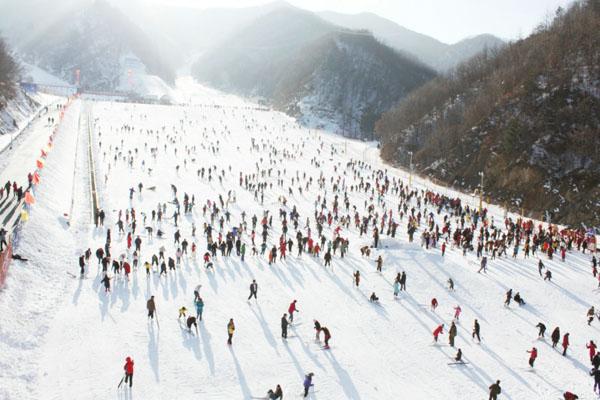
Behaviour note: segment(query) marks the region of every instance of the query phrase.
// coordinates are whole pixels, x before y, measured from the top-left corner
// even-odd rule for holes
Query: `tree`
[[[15,85],[19,72],[19,66],[13,57],[5,41],[0,37],[0,98],[4,101],[0,102],[3,104],[8,100],[12,99],[15,94]]]

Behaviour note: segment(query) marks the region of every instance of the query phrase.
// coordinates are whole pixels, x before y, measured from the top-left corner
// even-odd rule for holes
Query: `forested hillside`
[[[168,83],[174,82],[175,76],[174,68],[145,33],[118,10],[104,1],[99,0],[81,9],[76,9],[22,46],[26,61],[43,68],[70,83],[75,83],[76,79],[75,71],[80,70],[80,82],[83,87],[104,90],[112,90],[117,87],[122,76],[126,74],[127,67],[124,60],[133,58],[138,60],[145,65],[147,72],[158,76]]]
[[[480,180],[479,171],[485,172],[484,191],[497,202],[518,210],[522,208],[539,218],[548,211],[553,220],[568,223],[600,224],[600,186],[600,0],[588,0],[575,3],[569,10],[559,9],[552,23],[541,25],[530,37],[510,44],[500,50],[485,52],[459,67],[450,76],[438,77],[414,92],[377,122],[376,133],[382,143],[382,155],[388,162],[409,166],[409,151],[413,151],[416,170],[451,185],[467,189],[476,189]]]
[[[17,63],[14,59],[4,39],[0,38],[0,111],[6,103],[6,102],[13,98],[15,93],[15,82],[19,71],[19,67]]]
[[[433,71],[410,56],[404,55],[378,42],[370,33],[363,31],[353,31],[335,26],[308,12],[287,7],[269,13],[238,32],[213,50],[204,54],[194,67],[194,75],[200,80],[218,88],[246,95],[263,97],[277,108],[297,117],[308,125],[319,124],[315,120],[334,122],[344,135],[370,138],[373,131],[374,123],[382,113],[394,106],[400,99],[435,76]]]

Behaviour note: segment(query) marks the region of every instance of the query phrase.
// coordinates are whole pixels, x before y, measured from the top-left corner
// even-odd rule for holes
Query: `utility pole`
[[[409,176],[409,187],[413,186],[412,185],[412,181],[413,165],[412,158],[413,160],[413,153],[414,152],[410,151],[408,153],[410,157],[409,166],[409,171],[410,169]]]
[[[479,211],[480,215],[482,214],[483,202],[483,197],[484,173],[482,170],[479,174],[481,178],[480,187],[480,192]]]

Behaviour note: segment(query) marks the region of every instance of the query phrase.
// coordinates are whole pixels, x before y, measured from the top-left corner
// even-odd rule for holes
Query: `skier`
[[[588,321],[588,325],[591,325],[595,316],[595,310],[594,306],[591,306],[587,313]]]
[[[590,340],[589,344],[586,344],[586,348],[589,349],[589,354],[590,362],[593,362],[593,360],[596,354],[596,349],[597,347],[593,340]]]
[[[551,335],[552,344],[552,348],[555,348],[558,343],[558,342],[560,339],[560,331],[559,327],[556,327],[553,331]]]
[[[407,277],[405,271],[402,272],[402,273],[399,281],[401,286],[400,289],[402,291],[406,291],[406,281]]]
[[[281,337],[285,339],[287,339],[287,330],[289,323],[288,318],[287,320],[287,315],[288,314],[284,313],[281,319],[281,331],[282,329]]]
[[[85,256],[83,255],[82,254],[79,258],[80,274],[80,275],[82,279],[84,275],[85,260]]]
[[[473,340],[476,336],[479,343],[480,341],[481,343],[480,332],[480,326],[477,319],[474,320],[474,325],[472,335]]]
[[[541,322],[540,322],[535,326],[539,329],[538,334],[538,338],[544,338],[545,336],[546,326]]]
[[[435,330],[433,332],[434,340],[437,344],[438,338],[438,336],[443,333],[444,324],[442,323],[441,325],[437,326]]]
[[[447,282],[449,286],[449,290],[452,291],[454,291],[455,290],[454,286],[454,282],[453,282],[452,278],[449,278]]]
[[[393,285],[393,289],[394,297],[397,298],[399,294],[400,290],[400,283],[397,281],[395,281]]]
[[[254,279],[250,285],[250,294],[248,298],[249,301],[253,296],[257,301],[257,290],[258,286],[255,279]]]
[[[314,328],[316,332],[316,336],[315,339],[316,341],[320,341],[320,337],[321,325],[319,321],[318,320],[314,320]]]
[[[278,384],[276,387],[275,391],[271,390],[268,391],[268,399],[271,400],[282,400],[283,398],[283,393],[280,385]]]
[[[518,292],[514,295],[513,299],[521,306],[525,305],[525,301],[522,298],[519,292]]]
[[[358,288],[359,287],[360,279],[360,272],[359,270],[355,270],[357,271],[353,274],[355,282],[355,286]]]
[[[324,338],[325,344],[324,348],[327,349],[329,349],[329,341],[331,337],[331,336],[330,332],[328,328],[323,326],[321,329],[324,333]]]
[[[566,391],[563,395],[564,400],[575,400],[579,399],[579,396],[569,391]]]
[[[379,255],[376,261],[377,271],[380,272],[382,271],[383,260],[381,256],[382,255]]]
[[[492,384],[489,388],[489,400],[497,400],[498,395],[501,394],[500,380],[497,380],[495,384]]]
[[[198,334],[198,328],[196,320],[196,317],[192,316],[189,316],[186,321],[186,324],[189,332],[191,333],[191,327],[193,324],[194,328],[195,326],[196,334]]]
[[[569,333],[565,333],[565,334],[563,337],[562,343],[563,351],[562,355],[565,356],[569,345]]]
[[[195,287],[194,292],[194,299],[195,301],[199,299],[200,298],[200,294],[199,293],[202,285],[200,284],[199,284]]]
[[[132,383],[134,370],[134,361],[130,357],[126,357],[126,362],[124,366],[125,376],[125,384],[129,383],[129,387],[131,388],[132,387]]]
[[[232,339],[235,329],[235,327],[233,319],[231,318],[227,325],[228,339],[227,344],[230,345],[232,344]]]
[[[453,309],[455,310],[454,319],[458,321],[462,310],[460,306],[458,305]]]
[[[534,363],[538,355],[537,350],[534,346],[531,350],[530,350],[526,352],[530,354],[529,363],[530,367],[534,368]]]
[[[103,283],[105,288],[105,292],[107,293],[110,292],[110,283],[111,277],[110,279],[106,273],[101,281],[101,283]]]
[[[451,347],[454,347],[454,340],[457,334],[457,329],[455,324],[454,321],[453,321],[449,330],[449,343]]]
[[[375,292],[372,292],[372,293],[369,299],[370,302],[378,302],[379,300],[380,299],[376,296]]]
[[[313,380],[314,372],[313,374],[312,372],[306,375],[303,383],[304,389],[304,397],[307,397],[308,395],[309,390],[311,386],[315,386],[314,385],[312,382],[312,378]]]
[[[178,319],[181,319],[182,315],[184,317],[186,317],[187,308],[184,306],[182,306],[179,310],[179,314]]]
[[[483,270],[484,273],[487,273],[487,256],[483,256],[480,265],[480,269],[479,267],[478,273],[479,273]]]
[[[594,368],[600,368],[600,352],[597,352],[592,359],[591,362]]]
[[[156,310],[154,298],[154,296],[150,296],[152,297],[147,301],[148,319],[154,319],[154,314]]]
[[[460,363],[464,363],[464,361],[462,361],[462,350],[459,348],[455,357],[455,362]]]
[[[544,281],[549,280],[547,281],[551,282],[552,276],[552,275],[551,271],[547,269],[544,277]]]
[[[297,300],[293,300],[288,309],[288,313],[290,314],[290,317],[289,320],[291,324],[293,321],[294,312],[298,312],[300,311],[296,308],[296,304]]]
[[[199,298],[194,302],[196,310],[197,315],[196,316],[199,321],[202,321],[202,316],[204,305],[203,299],[201,297],[197,297]]]
[[[438,302],[436,298],[434,298],[436,297],[432,298],[431,303],[431,311],[435,311],[438,306]]]
[[[506,293],[506,298],[504,304],[507,308],[508,306],[509,308],[512,297],[512,289],[509,289]]]
[[[600,394],[600,369],[599,369],[595,367],[591,370],[590,375],[594,377],[594,391],[595,393],[597,392],[599,396]]]

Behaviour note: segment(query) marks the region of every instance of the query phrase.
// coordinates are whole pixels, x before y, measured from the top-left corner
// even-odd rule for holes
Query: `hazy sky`
[[[568,5],[574,0],[288,0],[295,6],[315,11],[328,10],[346,13],[372,12],[389,19],[412,30],[432,36],[444,42],[453,43],[463,38],[481,33],[490,33],[506,39],[513,39],[527,36],[545,17],[553,15],[556,7]],[[195,6],[201,8],[224,7],[243,7],[260,5],[271,2],[263,0],[148,0],[165,4],[182,4]]]

